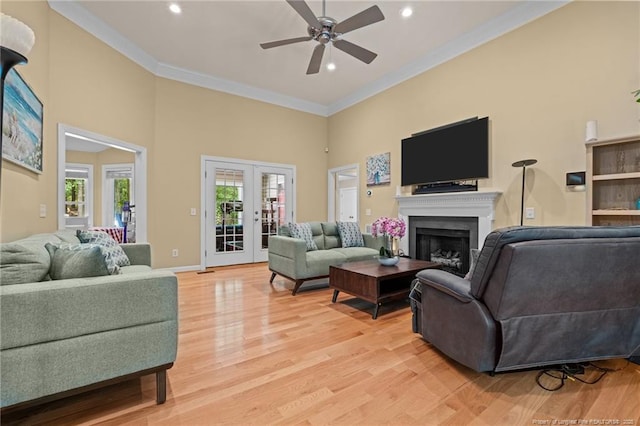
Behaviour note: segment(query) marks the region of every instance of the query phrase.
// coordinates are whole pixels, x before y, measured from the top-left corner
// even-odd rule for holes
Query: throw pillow
[[[357,222],[337,222],[338,229],[343,248],[350,247],[364,247],[364,240],[358,224]]]
[[[468,272],[465,276],[464,279],[469,280],[471,280],[471,276],[472,277],[479,257],[480,251],[479,249],[471,249],[470,263],[470,267]]]
[[[100,246],[89,244],[78,244],[63,246],[59,247],[48,242],[45,246],[51,258],[51,266],[49,272],[50,279],[56,280],[102,276],[109,274],[104,254]]]
[[[312,251],[319,250],[313,238],[311,227],[310,223],[289,223],[289,229],[291,237],[301,239],[305,241],[306,245],[307,251]]]
[[[107,262],[114,261],[117,266],[130,266],[130,261],[120,245],[110,236],[106,232],[98,231],[89,231],[77,230],[77,236],[82,243],[92,243],[104,247],[107,258]]]
[[[53,238],[49,240],[45,238],[41,239],[25,239],[14,242],[0,244],[0,285],[7,285],[29,283],[45,280],[50,268],[50,257],[47,251],[44,247],[45,243],[56,242]]]

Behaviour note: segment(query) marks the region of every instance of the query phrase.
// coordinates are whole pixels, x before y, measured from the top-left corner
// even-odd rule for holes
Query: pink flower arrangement
[[[406,229],[406,225],[404,221],[398,218],[380,217],[372,224],[372,235],[375,237],[381,236],[386,238],[385,244],[389,247],[382,246],[379,252],[381,257],[393,257],[397,254],[393,248],[392,240],[401,238],[405,235]]]
[[[372,234],[374,237],[381,236],[388,236],[392,238],[401,238],[405,235],[406,231],[406,225],[404,220],[397,218],[381,217],[372,223]]]

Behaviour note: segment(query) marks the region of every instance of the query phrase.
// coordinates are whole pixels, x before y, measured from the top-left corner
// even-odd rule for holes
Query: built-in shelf
[[[597,216],[640,216],[640,210],[625,210],[619,209],[621,210],[594,210],[592,211],[592,215]]]
[[[628,137],[592,142],[587,142],[587,165],[586,178],[588,191],[587,196],[587,222],[593,225],[616,226],[640,225],[640,210],[636,209],[636,203],[640,195],[640,135]]]
[[[598,175],[594,175],[592,180],[595,181],[611,180],[632,179],[640,179],[640,172],[633,172],[631,173],[620,173],[614,174]]]

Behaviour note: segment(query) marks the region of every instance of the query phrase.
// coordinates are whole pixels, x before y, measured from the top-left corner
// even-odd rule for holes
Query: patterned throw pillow
[[[89,231],[77,230],[77,236],[82,243],[90,243],[102,246],[105,250],[107,262],[114,261],[117,266],[130,266],[130,260],[116,241],[106,233],[101,231]]]
[[[51,258],[51,264],[49,272],[49,276],[53,280],[94,277],[107,275],[111,273],[107,265],[104,252],[100,246],[93,244],[75,244],[63,243],[59,246],[47,242],[45,246]],[[120,268],[113,263],[113,267],[116,271]]]
[[[319,250],[313,238],[311,227],[310,223],[289,223],[289,229],[291,237],[301,239],[305,241],[306,245],[307,251],[312,251]]]
[[[350,247],[364,247],[364,240],[358,224],[357,222],[337,222],[338,229],[343,248]]]

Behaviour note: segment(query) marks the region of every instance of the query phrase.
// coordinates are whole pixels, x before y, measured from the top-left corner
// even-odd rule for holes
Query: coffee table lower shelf
[[[424,269],[441,267],[437,263],[419,260],[406,259],[402,258],[396,266],[382,266],[375,260],[352,262],[330,267],[329,286],[334,289],[332,303],[336,303],[339,292],[341,291],[374,304],[372,319],[377,319],[379,308],[383,303],[408,297],[411,283],[417,273]]]

